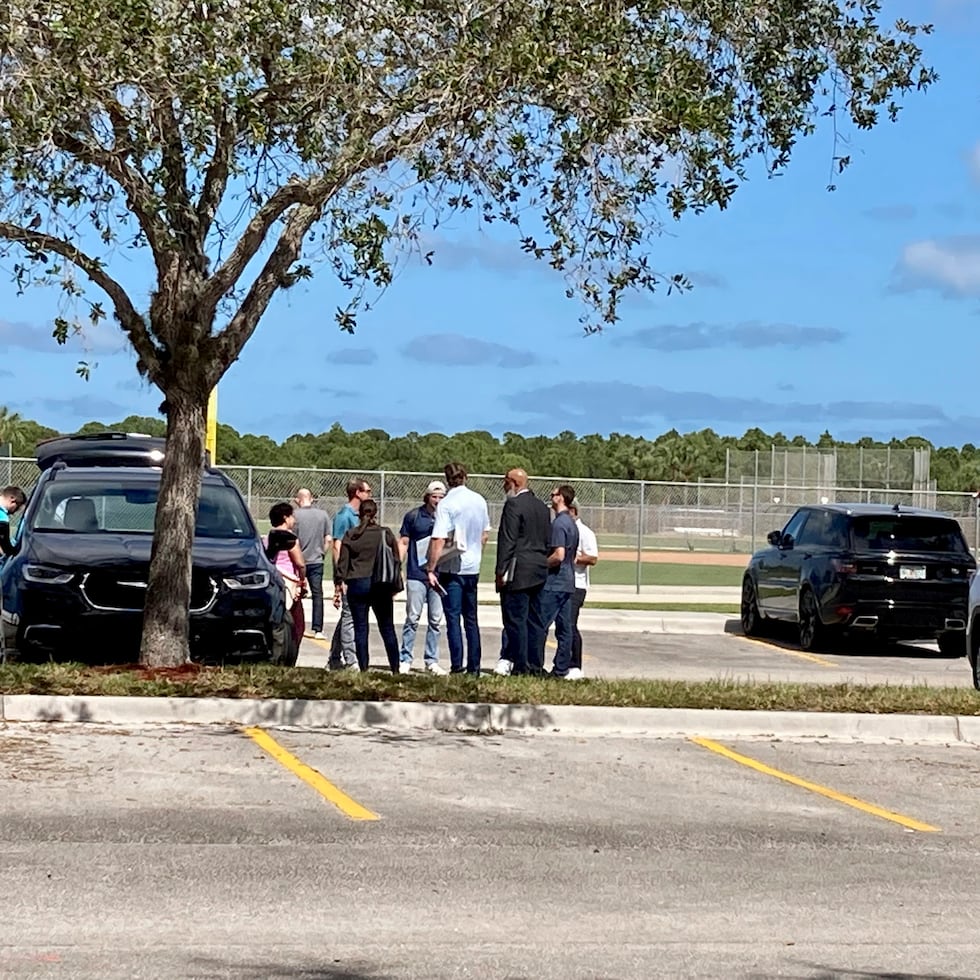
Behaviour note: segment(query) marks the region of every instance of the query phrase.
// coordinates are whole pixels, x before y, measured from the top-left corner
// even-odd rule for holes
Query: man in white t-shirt
[[[443,606],[452,673],[467,673],[479,676],[482,652],[477,612],[477,590],[483,547],[487,541],[490,524],[486,499],[466,486],[467,472],[461,464],[453,462],[443,468],[449,490],[437,506],[426,566],[430,586],[443,589]],[[466,658],[464,669],[463,638],[464,630],[466,639]]]
[[[573,501],[568,508],[579,532],[579,544],[575,560],[575,589],[572,599],[572,619],[573,637],[571,666],[566,676],[569,679],[580,679],[584,677],[582,666],[582,638],[578,626],[579,614],[585,601],[590,583],[590,567],[596,563],[599,555],[596,536],[592,530],[580,520],[577,501]]]

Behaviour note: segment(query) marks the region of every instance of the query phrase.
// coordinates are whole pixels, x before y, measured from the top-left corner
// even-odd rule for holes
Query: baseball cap
[[[447,492],[445,484],[442,481],[434,480],[427,485],[426,494],[441,493],[445,494]]]

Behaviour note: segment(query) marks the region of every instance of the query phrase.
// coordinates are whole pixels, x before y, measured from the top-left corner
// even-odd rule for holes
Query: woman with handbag
[[[286,608],[291,614],[297,651],[305,630],[305,619],[302,601],[306,594],[306,567],[295,530],[295,518],[292,506],[284,502],[273,505],[269,512],[271,530],[263,540],[267,557],[274,562],[284,581]]]
[[[369,652],[368,611],[373,609],[392,673],[399,674],[400,653],[394,626],[393,596],[404,589],[399,546],[391,530],[377,523],[377,503],[373,500],[361,500],[359,512],[359,524],[347,532],[342,539],[337,571],[347,598],[354,626],[356,656],[361,670],[367,670],[370,662]]]

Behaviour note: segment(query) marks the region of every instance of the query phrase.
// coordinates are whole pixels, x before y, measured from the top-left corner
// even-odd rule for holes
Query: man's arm
[[[432,536],[430,540],[426,564],[427,574],[430,584],[434,585],[438,581],[437,566],[443,552],[446,538]]]
[[[565,555],[565,550],[564,546],[555,546],[547,559],[547,564],[549,568],[559,566],[564,559]]]
[[[598,559],[598,551],[597,540],[594,534],[590,532],[585,534],[580,528],[580,543],[578,552],[575,561],[575,565],[584,567],[596,565]]]
[[[407,535],[403,535],[399,538],[400,554],[400,559],[404,560],[408,552],[409,543],[409,538]]]
[[[438,580],[437,567],[449,535],[454,529],[453,517],[443,505],[442,501],[436,510],[436,514],[429,545],[426,562],[427,574],[430,585],[435,585]]]
[[[500,578],[508,569],[516,553],[520,527],[520,518],[514,500],[509,500],[504,504],[497,536],[497,554],[495,572],[499,583]]]
[[[550,544],[552,549],[547,559],[547,564],[549,568],[557,567],[565,559],[567,540],[566,530],[559,525],[552,527]]]

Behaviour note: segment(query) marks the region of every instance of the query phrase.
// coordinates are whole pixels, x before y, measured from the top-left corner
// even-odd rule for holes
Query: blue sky
[[[562,279],[509,242],[460,219],[433,234],[434,264],[410,263],[352,336],[339,332],[331,315],[343,297],[326,270],[279,298],[219,387],[219,418],[239,430],[283,438],[294,432],[321,432],[339,421],[347,430],[378,426],[393,434],[482,428],[496,433],[623,432],[653,437],[671,428],[740,434],[752,426],[815,439],[826,428],[837,438],[925,436],[938,446],[980,442],[980,409],[976,382],[980,325],[980,74],[975,67],[980,35],[980,0],[885,0],[889,16],[934,21],[937,30],[922,42],[941,79],[928,93],[909,95],[898,123],[850,136],[851,166],[827,193],[834,146],[828,129],[803,142],[786,174],[770,181],[757,169],[727,211],[683,218],[651,244],[651,263],[666,273],[685,272],[695,284],[690,293],[636,297],[625,305],[621,322],[598,335],[582,336],[577,305],[565,299]],[[0,405],[65,431],[92,419],[116,420],[131,413],[153,414],[162,397],[137,379],[133,357],[112,327],[99,328],[59,350],[50,336],[58,296],[33,289],[20,298],[6,281],[0,281]],[[96,365],[87,383],[73,374],[79,358]]]

